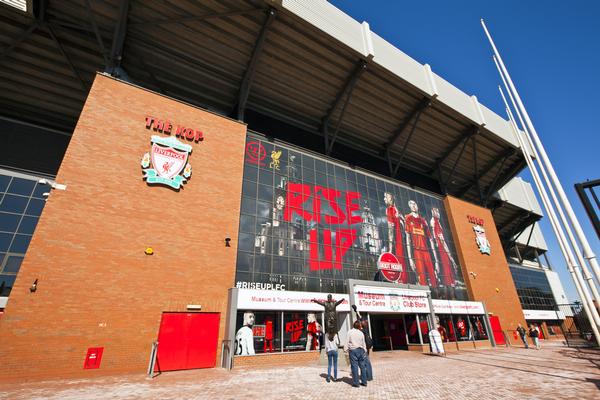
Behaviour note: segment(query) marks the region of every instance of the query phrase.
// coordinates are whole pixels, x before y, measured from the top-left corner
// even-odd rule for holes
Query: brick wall
[[[201,304],[204,312],[221,312],[219,344],[224,332],[227,303],[227,288],[233,286],[246,127],[242,124],[99,74],[89,94],[56,180],[67,185],[67,191],[52,191],[37,227],[0,324],[0,380],[7,381],[61,377],[88,376],[126,372],[144,373],[147,366],[151,342],[157,339],[162,311],[185,311],[186,304]],[[148,186],[142,178],[140,163],[143,153],[150,151],[150,135],[169,136],[146,129],[144,117],[148,114],[203,131],[204,140],[200,142],[182,140],[194,148],[189,160],[193,168],[192,177],[179,193],[165,186]],[[87,347],[105,347],[101,367],[97,370],[82,370]],[[30,294],[29,286],[38,278],[38,291]],[[225,236],[233,238],[232,247],[224,247]],[[146,247],[152,247],[156,253],[150,256],[143,254]]]
[[[525,327],[525,321],[517,293],[491,212],[486,209],[447,195],[444,201],[448,215],[453,237],[458,253],[470,299],[484,302],[488,312],[499,317],[503,330],[514,330],[519,322]],[[469,215],[483,220],[483,226],[488,240],[491,246],[491,255],[481,254],[475,239],[474,224],[468,221]],[[471,273],[475,274],[475,278]]]

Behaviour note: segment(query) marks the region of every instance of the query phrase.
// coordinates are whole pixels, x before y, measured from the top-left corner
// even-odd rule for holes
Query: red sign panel
[[[88,348],[84,363],[84,369],[96,369],[100,367],[103,351],[103,347],[98,347],[94,348]]]

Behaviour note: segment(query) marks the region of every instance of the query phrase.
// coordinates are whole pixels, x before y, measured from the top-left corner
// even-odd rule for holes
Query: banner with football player
[[[371,174],[318,158],[305,152],[249,137],[246,146],[236,277],[237,286],[268,285],[284,290],[346,293],[345,280],[349,278],[429,285],[435,298],[467,299],[466,291],[461,269],[457,262],[456,252],[441,198]]]

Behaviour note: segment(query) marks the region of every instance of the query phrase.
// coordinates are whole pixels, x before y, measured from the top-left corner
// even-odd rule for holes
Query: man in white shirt
[[[349,355],[351,366],[353,382],[353,387],[359,387],[358,371],[360,367],[360,378],[361,382],[360,385],[367,386],[366,359],[366,346],[364,334],[360,329],[361,325],[360,321],[354,321],[353,328],[348,333],[347,338],[347,342],[344,348],[345,351],[349,352]]]

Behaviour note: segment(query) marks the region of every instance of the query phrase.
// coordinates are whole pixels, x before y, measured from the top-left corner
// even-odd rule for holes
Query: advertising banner
[[[523,310],[524,318],[527,320],[560,320],[565,319],[564,313],[560,311],[548,310]]]
[[[479,315],[484,315],[485,311],[482,303],[478,302],[468,301],[453,301],[449,300],[433,299],[432,301],[435,314],[456,314]]]
[[[434,298],[467,300],[466,290],[442,199],[382,178],[291,148],[249,136],[246,143],[236,275],[237,288],[336,293],[347,293],[346,279],[372,280],[404,284],[409,283],[430,286]]]

